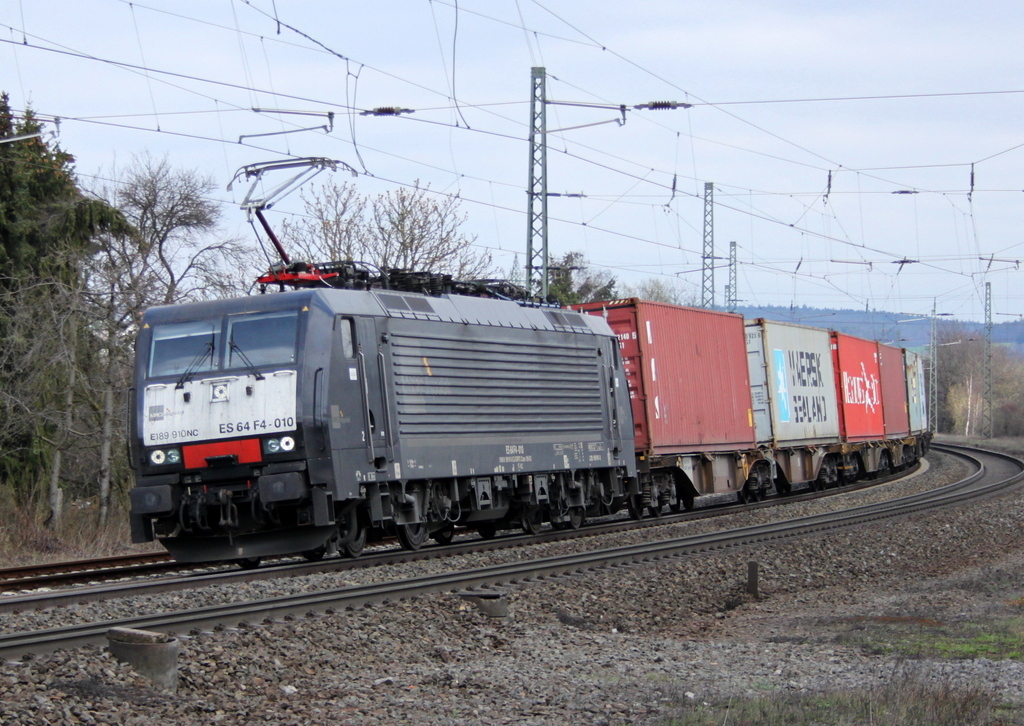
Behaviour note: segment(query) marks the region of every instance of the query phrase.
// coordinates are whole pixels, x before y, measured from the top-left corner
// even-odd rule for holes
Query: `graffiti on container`
[[[855,376],[843,370],[842,377],[844,402],[848,404],[863,405],[866,410],[873,413],[880,402],[880,381],[874,374],[869,375],[863,362],[860,364],[861,375]]]

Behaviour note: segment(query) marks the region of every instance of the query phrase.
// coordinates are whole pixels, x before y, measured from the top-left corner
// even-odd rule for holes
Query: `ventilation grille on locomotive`
[[[392,336],[394,374],[400,432],[402,436],[418,435],[443,436],[474,434],[482,435],[566,432],[570,433],[600,432],[603,426],[601,369],[594,347],[567,348],[564,337],[540,333],[530,342],[493,341],[486,342],[435,336],[396,335]]]

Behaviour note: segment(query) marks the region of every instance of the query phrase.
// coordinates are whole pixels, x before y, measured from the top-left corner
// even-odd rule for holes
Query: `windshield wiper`
[[[189,365],[177,382],[175,389],[182,389],[184,385],[192,376],[202,361],[209,356],[212,360],[215,346],[212,339],[206,343],[203,349]]]
[[[230,351],[236,352],[248,369],[254,376],[256,380],[264,380],[264,376],[261,373],[248,358],[238,344],[232,338],[229,342]]]

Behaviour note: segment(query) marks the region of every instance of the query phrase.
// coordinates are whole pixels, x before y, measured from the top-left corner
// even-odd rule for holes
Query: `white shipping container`
[[[919,355],[909,350],[905,350],[904,355],[906,374],[908,408],[910,423],[910,430],[913,435],[929,430],[929,426],[923,358]]]
[[[748,362],[751,383],[755,432],[758,443],[779,446],[789,446],[833,442],[839,440],[840,428],[836,394],[836,385],[829,330],[759,319],[746,322]]]

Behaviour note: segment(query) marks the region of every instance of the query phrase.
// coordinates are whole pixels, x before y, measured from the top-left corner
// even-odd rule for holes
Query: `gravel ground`
[[[768,546],[510,586],[510,618],[489,619],[455,595],[434,595],[384,606],[257,627],[234,628],[183,639],[178,694],[172,698],[153,691],[132,669],[113,660],[103,648],[87,647],[0,667],[0,723],[360,724],[373,722],[431,724],[663,723],[681,703],[782,692],[817,691],[836,686],[874,686],[907,672],[927,681],[979,685],[1024,710],[1024,668],[1017,660],[911,660],[864,646],[893,622],[952,623],[1020,616],[1024,551],[1020,541],[1024,504],[1017,492],[971,505]],[[564,552],[575,545],[557,542],[516,553],[490,553],[390,568],[267,582],[150,598],[135,598],[4,618],[5,630],[105,618],[225,600],[400,577],[429,570]],[[659,529],[658,538],[797,516],[856,503],[905,494],[959,478],[959,465],[934,455],[931,470],[907,482],[819,501]],[[761,600],[743,594],[748,560],[761,563]],[[651,535],[649,531],[601,539],[623,543]]]

